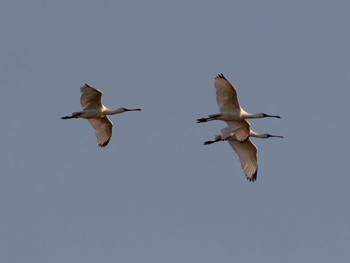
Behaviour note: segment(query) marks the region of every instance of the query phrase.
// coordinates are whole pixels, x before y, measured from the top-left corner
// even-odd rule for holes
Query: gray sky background
[[[162,0],[134,1],[4,1],[0,1],[0,137],[0,262],[8,263],[173,262],[350,262],[350,240],[349,177],[347,164],[349,157],[350,41],[350,3],[346,1],[166,1]],[[241,104],[249,113],[262,112],[281,115],[282,119],[263,119],[250,121],[255,131],[284,135],[286,139],[254,140],[259,148],[259,170],[257,182],[251,183],[246,180],[237,157],[226,142],[204,147],[202,142],[212,138],[226,124],[220,121],[197,125],[195,119],[218,112],[213,84],[217,73],[223,73],[237,88]],[[86,120],[62,121],[60,117],[80,109],[80,88],[85,82],[104,91],[104,103],[108,108],[139,107],[144,111],[110,117],[115,125],[112,140],[105,149],[98,148],[92,128]]]

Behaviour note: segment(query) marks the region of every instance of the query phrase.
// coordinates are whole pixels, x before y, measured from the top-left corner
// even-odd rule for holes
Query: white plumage
[[[216,76],[215,80],[216,98],[220,113],[210,115],[206,118],[197,119],[197,123],[201,123],[210,121],[215,120],[219,120],[226,121],[227,125],[236,133],[237,140],[242,141],[248,139],[250,127],[249,123],[242,121],[246,119],[261,118],[269,117],[280,118],[280,116],[273,115],[269,115],[265,113],[261,113],[253,114],[247,112],[242,109],[240,105],[235,87],[225,78],[223,74],[220,74]]]
[[[215,77],[216,98],[220,113],[210,115],[206,118],[197,119],[197,123],[201,123],[216,120],[226,121],[228,127],[221,130],[221,134],[216,136],[214,141],[207,141],[203,144],[210,144],[219,141],[223,141],[227,140],[238,156],[245,174],[249,181],[255,181],[257,177],[258,165],[258,151],[256,147],[249,137],[267,138],[272,137],[284,137],[267,134],[260,134],[252,131],[249,123],[246,119],[262,118],[269,117],[280,118],[280,116],[263,113],[252,114],[244,111],[240,105],[235,87],[225,78],[223,74],[220,74]]]
[[[229,126],[221,130],[221,134],[215,136],[215,140],[209,141],[204,142],[205,145],[211,144],[220,141],[226,141],[226,139],[238,156],[243,170],[248,180],[253,182],[257,179],[258,163],[258,150],[255,144],[248,138],[243,142],[238,141],[235,134]],[[273,135],[265,133],[257,133],[251,130],[249,131],[249,137],[254,137],[264,139],[272,137],[276,137],[283,138],[283,136]],[[248,122],[245,119],[244,122]]]
[[[83,107],[83,111],[77,112],[72,113],[72,115],[63,117],[60,119],[82,118],[87,119],[90,123],[94,129],[98,142],[98,146],[104,147],[108,144],[112,136],[112,132],[113,124],[107,116],[108,115],[112,115],[122,113],[126,111],[141,111],[141,109],[133,109],[119,108],[115,110],[111,110],[104,106],[102,102],[102,97],[103,93],[101,91],[86,84],[80,89],[82,93],[80,100],[81,106]]]

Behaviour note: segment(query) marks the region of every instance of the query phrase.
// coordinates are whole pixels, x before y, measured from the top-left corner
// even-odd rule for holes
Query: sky
[[[13,263],[168,262],[350,262],[350,200],[348,167],[350,142],[346,133],[350,128],[349,110],[350,54],[349,1],[227,1],[156,0],[84,1],[44,1],[2,0],[0,4],[0,198],[0,262]],[[264,118],[250,121],[254,131],[284,135],[284,139],[253,140],[259,149],[259,169],[257,181],[253,183],[246,180],[237,157],[227,142],[204,146],[204,141],[213,139],[226,124],[220,120],[197,125],[196,119],[218,112],[215,96],[214,79],[220,72],[236,86],[241,106],[248,112],[280,115],[282,119]],[[130,112],[110,117],[114,124],[113,136],[107,148],[99,148],[93,130],[86,120],[60,120],[61,117],[80,110],[80,87],[85,83],[103,90],[103,104],[112,109],[121,107],[142,108],[142,112]]]

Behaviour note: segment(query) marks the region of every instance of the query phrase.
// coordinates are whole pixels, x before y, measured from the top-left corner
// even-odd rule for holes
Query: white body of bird
[[[101,91],[86,84],[81,88],[82,94],[80,100],[83,111],[73,112],[71,116],[67,116],[60,118],[63,119],[80,118],[87,119],[90,123],[94,129],[98,142],[98,146],[104,147],[108,144],[111,138],[112,134],[112,130],[113,124],[107,116],[108,115],[113,115],[122,113],[128,111],[141,111],[141,109],[135,109],[119,108],[115,110],[111,110],[106,107],[102,104],[102,97],[103,93]]]
[[[206,118],[197,119],[197,123],[201,123],[216,120],[226,121],[229,127],[233,130],[240,130],[240,135],[236,138],[240,141],[246,140],[249,136],[249,131],[250,125],[242,121],[246,119],[264,118],[267,117],[280,118],[280,116],[273,115],[269,115],[265,113],[261,113],[253,114],[247,112],[242,109],[240,105],[235,87],[225,78],[223,74],[219,74],[215,79],[216,98],[220,113],[210,115]]]
[[[238,141],[235,133],[229,126],[221,130],[221,134],[215,136],[215,140],[203,142],[206,145],[221,141],[227,141],[236,153],[238,156],[243,170],[246,176],[249,181],[253,182],[257,179],[258,163],[258,150],[255,144],[248,138],[243,142]],[[249,132],[249,137],[253,137],[260,138],[264,139],[272,137],[276,137],[283,138],[283,136],[273,135],[265,133],[257,133],[251,130]]]

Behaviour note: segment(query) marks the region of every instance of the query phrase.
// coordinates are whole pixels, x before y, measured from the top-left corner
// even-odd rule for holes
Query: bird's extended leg
[[[197,123],[203,123],[208,121],[208,118],[199,118],[201,119],[197,119]]]
[[[212,115],[209,115],[208,118],[203,118],[197,119],[197,123],[201,123],[215,120],[218,119],[216,118],[222,115],[220,114],[216,114]]]
[[[205,140],[204,145],[207,145],[221,141],[224,141],[222,140],[220,135],[216,135],[218,136],[215,136],[215,140],[211,141],[206,141]]]
[[[63,119],[67,119],[78,118],[81,114],[82,116],[82,112],[75,112],[70,116],[65,116],[60,118]]]

